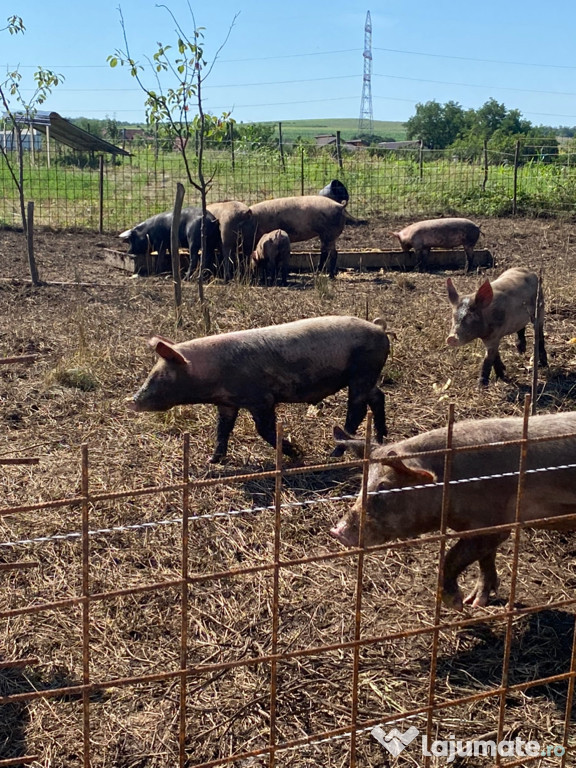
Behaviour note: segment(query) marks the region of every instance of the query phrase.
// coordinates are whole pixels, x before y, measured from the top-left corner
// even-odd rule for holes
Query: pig
[[[169,259],[171,230],[173,215],[172,210],[155,215],[119,234],[119,238],[128,242],[129,247],[128,254],[135,257],[135,272],[140,273],[146,268],[146,258],[149,252],[156,251],[157,257],[154,272],[158,274],[170,270],[171,264]],[[198,250],[200,233],[201,208],[197,207],[182,208],[179,227],[179,246]],[[209,240],[212,248],[216,248],[219,240],[219,233],[216,227],[216,219],[210,214],[207,218]],[[189,245],[189,238],[194,242]]]
[[[241,275],[244,271],[248,256],[252,252],[254,240],[254,225],[252,221],[252,214],[250,208],[242,202],[236,201],[225,201],[208,204],[207,209],[208,213],[218,221],[221,243],[222,265],[223,277],[227,282],[237,270]],[[191,266],[186,274],[184,279],[190,279],[194,266],[191,260]]]
[[[165,411],[176,405],[207,403],[216,404],[218,411],[217,440],[211,463],[218,463],[226,456],[229,438],[241,407],[248,410],[261,437],[274,447],[276,443],[276,424],[275,407],[277,403],[316,403],[344,388],[348,387],[347,431],[355,433],[370,406],[374,418],[376,439],[381,442],[386,433],[384,394],[376,384],[389,352],[389,340],[385,330],[385,322],[379,318],[372,322],[349,316],[322,316],[282,324],[215,335],[176,344],[162,337],[154,336],[148,342],[160,358],[142,386],[129,401],[134,411]],[[282,451],[289,456],[297,455],[289,441],[283,440]],[[344,450],[337,447],[333,455],[341,455]]]
[[[341,181],[334,179],[321,190],[318,193],[318,195],[325,196],[337,202],[347,204],[349,200],[349,194],[345,186]]]
[[[337,259],[336,240],[342,232],[347,220],[345,205],[320,195],[309,195],[307,196],[278,198],[257,203],[251,206],[255,227],[255,243],[265,234],[276,229],[282,229],[287,233],[291,243],[304,241],[316,237],[320,237],[321,249],[319,265],[321,271],[327,262],[330,279],[337,275]]]
[[[386,446],[371,445],[367,488],[368,492],[366,514],[363,529],[363,546],[371,546],[397,539],[408,539],[440,529],[441,522],[442,490],[445,462],[446,428],[432,430]],[[453,447],[479,446],[479,450],[454,452],[449,490],[447,526],[455,532],[474,530],[514,522],[517,497],[520,445],[501,444],[522,438],[523,418],[507,417],[464,421],[454,424]],[[576,520],[566,521],[561,516],[576,513],[576,411],[530,417],[528,427],[528,438],[554,438],[528,445],[525,481],[519,517],[530,527],[572,531],[576,526]],[[442,586],[444,603],[459,611],[464,603],[485,607],[498,586],[495,558],[498,545],[510,536],[510,530],[460,538],[446,554]],[[350,511],[329,533],[347,547],[359,546],[361,503],[361,493]],[[476,560],[481,572],[476,586],[464,602],[458,584],[458,576]],[[337,442],[363,457],[364,441],[349,439],[341,429],[335,428]],[[530,521],[545,517],[556,518],[545,524],[530,525]],[[541,472],[535,470],[561,465],[573,465],[565,469]],[[419,488],[397,492],[389,491],[412,486]],[[413,455],[427,451],[439,451],[433,455]],[[470,482],[456,482],[468,478],[477,478]]]
[[[548,365],[543,332],[544,314],[544,301],[537,274],[525,268],[512,268],[507,270],[491,283],[487,278],[475,293],[460,297],[451,279],[447,279],[448,298],[453,308],[452,327],[446,343],[452,347],[458,347],[480,337],[486,348],[486,354],[481,367],[479,386],[487,386],[492,367],[497,378],[504,378],[505,368],[500,358],[499,347],[502,337],[513,333],[517,334],[516,348],[521,355],[526,351],[525,327],[529,322],[533,323],[539,340],[539,363],[543,366]],[[538,295],[538,313],[536,307]]]
[[[451,248],[464,247],[466,259],[465,272],[470,269],[473,261],[474,247],[479,238],[480,228],[469,219],[461,218],[440,218],[417,222],[391,234],[398,238],[403,251],[407,252],[414,248],[417,260],[417,269],[425,268],[425,263],[432,247],[445,248]]]
[[[262,236],[251,256],[251,264],[254,272],[259,273],[264,283],[275,284],[279,273],[281,277],[281,285],[286,286],[287,282],[290,253],[290,240],[285,230],[277,229]]]

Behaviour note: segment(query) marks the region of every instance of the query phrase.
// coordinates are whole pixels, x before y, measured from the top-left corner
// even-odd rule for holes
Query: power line
[[[277,56],[257,57],[252,57],[237,59],[224,59],[218,58],[215,63],[238,63],[256,61],[264,61],[290,59],[331,55],[339,55],[345,53],[357,53],[359,48],[352,48],[346,49],[316,52],[281,55]],[[45,65],[45,68],[52,69],[110,69],[110,65],[106,64],[94,65],[90,65],[86,64],[82,65],[61,64],[59,65]],[[18,65],[2,64],[1,67],[11,69],[37,69],[38,65]]]
[[[498,60],[485,59],[469,57],[452,56],[445,54],[437,54],[396,49],[382,48],[375,48],[375,50],[386,52],[428,57],[437,58],[442,58],[454,60],[496,64],[532,67],[553,68],[561,69],[576,70],[576,66],[570,65],[547,64],[547,63],[536,64],[528,62],[521,62]]]
[[[488,85],[458,82],[430,80],[431,79],[404,77],[405,76],[384,75],[376,74],[375,77],[414,82],[428,83],[438,85],[445,85],[459,87],[481,88],[495,90],[497,89],[525,93],[542,94],[556,96],[560,95],[572,97],[576,96],[576,93],[570,92],[547,91],[541,90],[517,88],[508,86],[496,85]]]
[[[376,47],[371,50],[384,52],[423,57],[440,58],[452,60],[503,65],[519,66],[535,68],[550,68],[572,70],[576,70],[576,66],[546,63],[520,62],[516,61],[498,60],[442,54],[438,54],[427,52]],[[256,61],[267,61],[287,59],[295,59],[309,57],[314,57],[347,53],[358,53],[358,48],[345,49],[264,57],[250,57],[238,59],[217,59],[217,63],[238,63]],[[110,69],[109,64],[85,64],[81,65],[71,64],[60,64],[58,65],[45,65],[45,68],[54,69]],[[19,65],[1,64],[1,68],[37,69],[37,65]]]

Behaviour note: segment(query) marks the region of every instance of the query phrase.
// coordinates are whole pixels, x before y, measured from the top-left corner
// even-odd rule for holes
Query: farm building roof
[[[56,141],[77,150],[102,152],[119,155],[130,156],[129,152],[83,130],[55,112],[37,111],[31,119],[27,116],[20,114],[14,116],[18,122],[34,128],[46,134],[48,128],[50,137]]]

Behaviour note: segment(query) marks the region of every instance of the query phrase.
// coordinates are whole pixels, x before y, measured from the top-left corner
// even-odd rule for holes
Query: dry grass
[[[66,497],[80,488],[80,444],[88,443],[92,492],[178,482],[182,476],[182,433],[191,434],[193,478],[232,475],[273,468],[273,451],[256,434],[250,418],[241,416],[231,439],[229,463],[217,469],[205,463],[212,450],[215,415],[213,407],[178,408],[164,415],[127,412],[122,399],[136,390],[153,361],[145,340],[156,333],[182,340],[202,333],[193,286],[185,285],[185,327],[174,334],[170,281],[163,278],[133,279],[102,264],[100,245],[115,246],[113,236],[42,232],[37,238],[37,255],[42,279],[100,283],[104,287],[48,286],[37,289],[16,281],[0,283],[0,356],[39,353],[35,365],[0,366],[0,456],[41,455],[40,465],[2,467],[2,506]],[[206,287],[215,333],[330,313],[383,316],[397,336],[384,376],[391,440],[444,424],[448,402],[456,403],[457,418],[519,414],[530,380],[527,358],[519,358],[509,338],[501,351],[510,378],[480,393],[475,387],[483,349],[478,343],[455,351],[445,345],[449,314],[442,274],[343,273],[335,282],[294,274],[287,289],[213,284]],[[497,257],[493,275],[514,264],[544,269],[550,369],[541,375],[540,411],[572,410],[576,397],[575,350],[566,343],[575,335],[576,242],[570,225],[552,221],[489,220],[482,222],[483,244]],[[91,616],[92,678],[97,681],[179,668],[179,592],[175,589],[94,603]],[[172,681],[102,691],[92,699],[93,766],[173,766],[177,761],[178,686]],[[270,666],[263,664],[191,677],[187,715],[191,765],[268,743]],[[201,583],[190,589],[189,664],[216,663],[270,652],[272,575],[268,572]],[[352,640],[354,629],[355,564],[345,559],[281,570],[280,651]],[[399,632],[432,622],[438,547],[420,542],[414,546],[367,557],[364,585],[363,635]],[[0,622],[0,659],[38,656],[40,664],[22,671],[0,672],[0,694],[78,684],[82,680],[81,612],[75,607]],[[350,723],[352,653],[341,650],[279,664],[278,727],[282,741]],[[427,695],[431,638],[415,636],[363,648],[358,706],[360,719],[383,717],[422,705]],[[91,542],[91,590],[98,591],[179,578],[181,530],[175,525],[95,536]],[[38,752],[40,765],[73,766],[81,764],[81,705],[75,697],[58,697],[4,708],[0,722],[0,759]],[[288,508],[282,518],[282,558],[338,549],[326,534],[346,505],[330,498],[358,490],[357,476],[335,464],[322,473],[295,475],[286,480],[284,501],[323,500],[316,505]],[[271,562],[274,516],[267,511],[192,522],[189,570],[197,575]],[[80,543],[65,541],[0,548],[2,561],[36,560],[40,567],[4,576],[0,610],[78,595],[81,586]],[[457,698],[500,684],[504,630],[501,621],[441,633],[437,694]],[[571,597],[576,580],[574,535],[539,532],[523,536],[517,602],[531,604]],[[546,610],[515,622],[511,672],[512,684],[566,671],[570,662],[573,613]],[[566,685],[535,687],[508,697],[506,726],[511,734],[551,744],[561,742]],[[332,424],[344,422],[345,392],[312,409],[297,405],[278,408],[285,430],[303,450],[303,464],[322,463],[332,447]],[[195,515],[270,505],[274,481],[257,478],[192,491],[191,510]],[[96,504],[90,513],[92,529],[179,517],[178,495],[166,494]],[[0,543],[79,530],[79,509],[65,508],[1,518]],[[438,738],[478,738],[496,729],[498,700],[491,698],[438,716]],[[278,766],[339,768],[347,764],[347,741],[280,753]],[[3,278],[25,278],[24,240],[18,233],[0,231],[0,260]],[[386,231],[405,222],[373,221],[370,226],[345,230],[341,247],[392,247]],[[359,737],[358,766],[393,765],[370,735]],[[505,596],[511,563],[509,545],[498,556]],[[459,290],[470,290],[480,282],[477,276],[454,275]],[[502,612],[502,601],[486,609],[486,615]],[[406,752],[397,764],[418,765]],[[245,761],[241,768],[265,763]]]

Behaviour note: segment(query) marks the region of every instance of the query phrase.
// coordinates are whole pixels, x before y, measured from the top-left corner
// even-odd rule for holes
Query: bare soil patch
[[[88,444],[91,491],[112,491],[180,481],[182,474],[182,434],[191,434],[191,477],[198,479],[273,469],[274,452],[256,433],[251,419],[242,414],[231,438],[228,464],[211,468],[205,463],[213,448],[215,409],[209,405],[175,409],[165,414],[133,414],[123,400],[137,390],[154,361],[145,341],[155,333],[180,340],[203,334],[194,285],[184,284],[185,324],[174,330],[171,281],[167,276],[135,279],[103,263],[103,247],[118,247],[114,234],[40,231],[35,242],[41,279],[71,283],[34,288],[28,284],[23,234],[0,230],[0,357],[38,353],[35,364],[0,366],[0,456],[41,456],[40,466],[0,466],[0,507],[72,496],[80,484],[80,445]],[[501,350],[509,379],[481,392],[475,386],[484,349],[479,342],[455,351],[444,344],[450,322],[444,274],[345,271],[334,282],[308,274],[291,275],[287,289],[212,282],[206,289],[214,333],[327,314],[383,316],[397,336],[384,375],[390,441],[445,424],[448,402],[455,402],[457,419],[519,414],[530,383],[529,356],[519,357],[509,336]],[[482,275],[491,277],[514,265],[542,269],[547,310],[545,330],[550,366],[540,374],[539,411],[574,410],[576,399],[576,348],[567,342],[576,335],[576,235],[573,225],[553,220],[483,220],[480,245],[493,251],[496,266]],[[179,668],[179,593],[177,589],[120,598],[92,607],[92,676],[95,681]],[[170,766],[176,763],[178,736],[178,686],[170,681],[102,691],[92,699],[93,766]],[[191,678],[187,735],[192,765],[267,744],[270,667],[261,665]],[[268,572],[198,584],[190,589],[190,664],[226,661],[269,652],[272,576]],[[40,567],[2,575],[0,611],[78,595],[81,581],[80,543],[71,539],[6,546],[2,544],[79,531],[78,507],[0,517],[0,562],[34,560]],[[351,559],[281,570],[281,651],[353,639],[355,568]],[[419,545],[366,558],[362,633],[374,635],[414,628],[432,622],[436,583],[437,546]],[[41,663],[25,671],[0,672],[0,695],[81,683],[80,607],[76,607],[0,621],[0,660],[37,656]],[[351,652],[335,652],[280,664],[277,725],[283,741],[350,723]],[[173,524],[98,535],[91,539],[91,589],[99,591],[180,578],[180,525]],[[367,720],[421,706],[427,697],[431,638],[419,635],[362,649],[359,718]],[[0,718],[0,759],[38,753],[40,765],[81,765],[81,705],[71,696],[5,707]],[[283,518],[282,559],[338,549],[327,533],[346,505],[330,498],[359,491],[358,477],[334,463],[324,473],[294,475],[285,482],[285,502],[319,501],[289,509]],[[273,513],[250,512],[193,522],[189,571],[200,574],[271,562]],[[504,624],[487,622],[468,629],[441,632],[437,695],[455,698],[500,685]],[[521,682],[569,670],[574,610],[548,610],[515,622],[511,682]],[[573,597],[575,535],[540,532],[523,535],[517,600],[526,605]],[[507,699],[508,733],[546,743],[560,743],[567,688],[565,683],[531,688]],[[293,405],[278,408],[285,431],[303,450],[301,465],[324,463],[333,445],[332,427],[345,421],[346,395],[343,391],[315,408]],[[177,493],[99,503],[90,510],[93,530],[167,520],[180,516]],[[193,491],[190,508],[194,516],[270,505],[274,481],[257,478]],[[478,738],[497,727],[497,696],[447,711],[438,721],[437,738]],[[388,231],[409,222],[381,219],[344,230],[340,248],[394,248]],[[347,741],[280,753],[278,766],[345,766]],[[358,742],[360,766],[389,765],[383,749],[366,733]],[[506,597],[511,565],[510,546],[504,545],[497,561]],[[459,291],[473,290],[482,277],[451,272]],[[502,601],[486,609],[486,616],[502,610]],[[397,764],[416,765],[418,761],[405,756]],[[468,758],[466,765],[486,765]],[[266,764],[246,761],[244,767]]]

